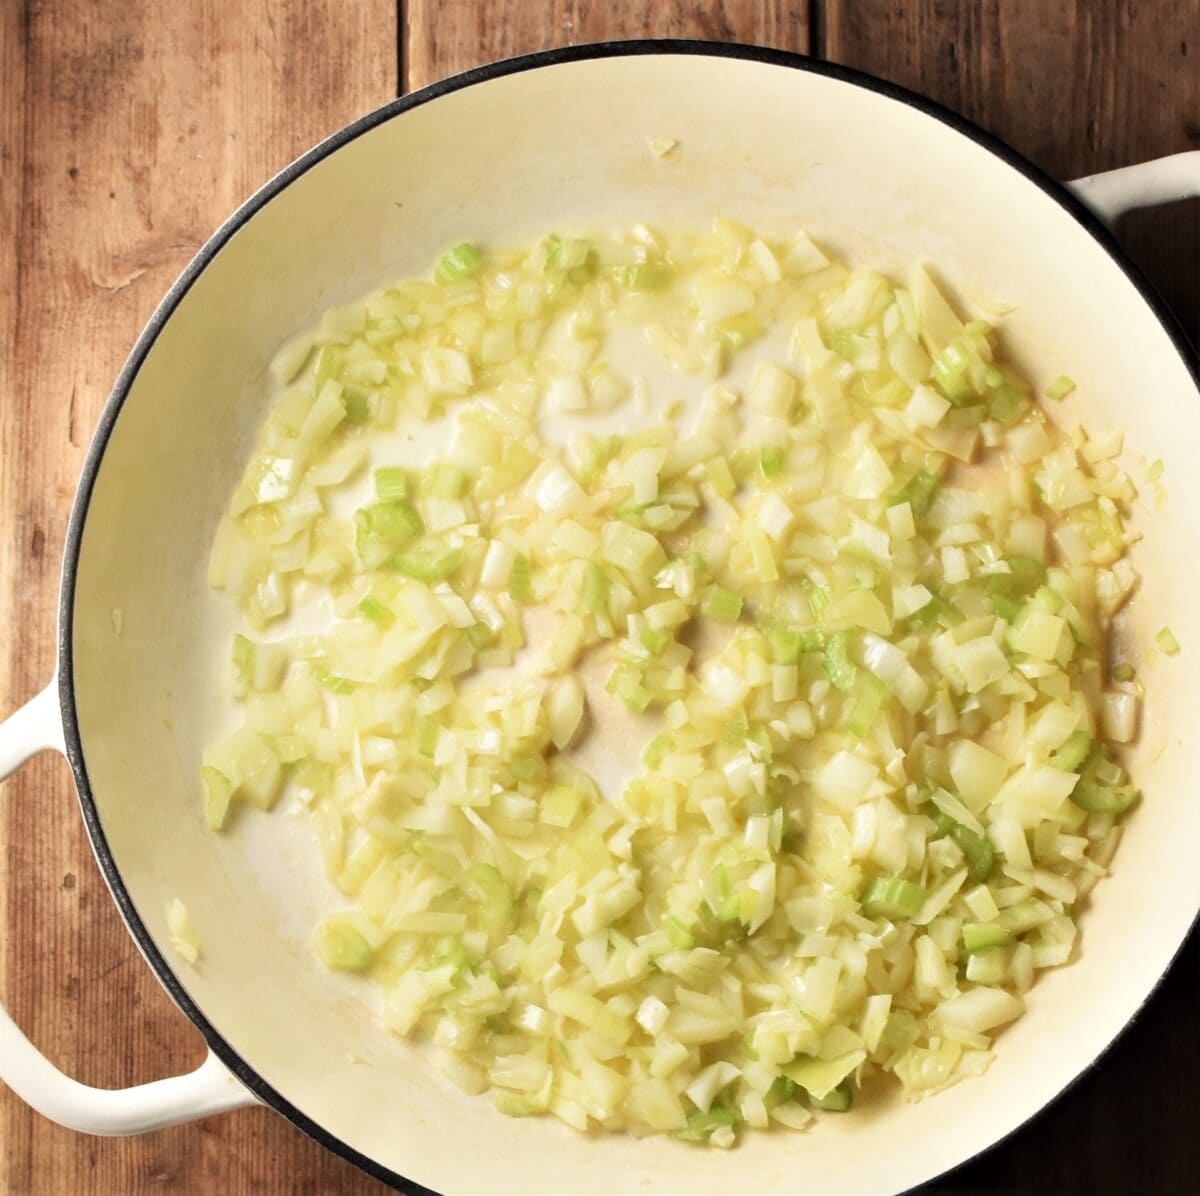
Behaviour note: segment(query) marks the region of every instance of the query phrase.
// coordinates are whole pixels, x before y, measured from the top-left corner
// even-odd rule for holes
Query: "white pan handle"
[[[1128,211],[1200,195],[1200,150],[1194,150],[1090,176],[1068,183],[1069,188],[1108,225]]]
[[[0,1079],[33,1108],[55,1122],[75,1130],[100,1135],[129,1135],[179,1124],[224,1111],[256,1104],[258,1100],[242,1086],[211,1052],[199,1068],[187,1074],[124,1089],[108,1090],[84,1085],[63,1074],[35,1048],[0,1005]],[[33,756],[49,749],[65,754],[57,680],[0,725],[0,781]]]

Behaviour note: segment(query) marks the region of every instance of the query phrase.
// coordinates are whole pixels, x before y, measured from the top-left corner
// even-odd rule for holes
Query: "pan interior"
[[[154,339],[128,391],[99,466],[83,529],[73,603],[74,684],[84,764],[108,848],[135,910],[192,1003],[240,1057],[297,1111],[384,1167],[446,1192],[852,1192],[900,1190],[952,1166],[1017,1127],[1088,1065],[1135,1012],[1171,958],[1200,905],[1200,871],[1193,866],[1200,807],[1192,798],[1200,691],[1184,682],[1188,650],[1200,650],[1200,609],[1187,588],[1200,538],[1200,402],[1184,360],[1134,284],[1078,221],[1036,183],[967,136],[906,102],[830,76],[754,59],[666,53],[566,61],[450,92],[383,121],[330,153],[256,209],[205,266]],[[752,1135],[736,1152],[698,1151],[668,1139],[582,1138],[549,1120],[510,1121],[443,1082],[417,1049],[378,1029],[366,985],[320,972],[307,946],[311,922],[332,900],[308,832],[298,818],[245,814],[230,833],[214,836],[202,824],[197,777],[202,745],[225,724],[224,665],[233,613],[203,582],[211,536],[265,413],[266,365],[279,343],[330,307],[384,282],[424,271],[439,250],[462,239],[502,246],[596,222],[694,224],[720,213],[777,232],[802,226],[845,255],[893,271],[921,258],[954,281],[1019,305],[1004,323],[1011,350],[1041,383],[1068,371],[1079,386],[1056,414],[1094,429],[1124,425],[1129,459],[1164,460],[1168,504],[1138,514],[1146,538],[1134,557],[1145,578],[1126,626],[1148,690],[1146,722],[1132,768],[1147,797],[1084,917],[1081,960],[1038,981],[1026,1017],[1002,1036],[990,1074],[916,1106],[880,1099],[804,1134]],[[189,969],[170,950],[164,908],[176,896],[185,902],[202,943],[201,963]],[[1154,631],[1169,623],[1185,654],[1167,661],[1151,651]],[[648,137],[677,138],[682,157],[666,163],[648,149]]]

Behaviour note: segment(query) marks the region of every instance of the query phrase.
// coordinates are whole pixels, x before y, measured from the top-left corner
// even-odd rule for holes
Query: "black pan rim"
[[[188,291],[233,235],[282,190],[343,146],[393,118],[446,95],[505,76],[554,65],[600,59],[652,55],[698,56],[739,60],[806,71],[868,90],[930,116],[987,150],[1031,181],[1075,219],[1124,273],[1157,318],[1200,392],[1200,359],[1176,317],[1098,217],[1064,184],[1050,177],[1009,145],[949,108],[905,88],[866,73],[797,53],[738,43],[684,39],[641,39],[592,43],[535,52],[474,68],[434,83],[388,103],[339,130],[296,159],[245,201],[212,235],[173,284],[137,340],[107,400],[83,466],[67,529],[59,600],[58,681],[67,757],[75,777],[81,812],[98,865],[134,941],[177,1006],[200,1031],[210,1049],[250,1092],[323,1146],[396,1190],[433,1196],[437,1194],[359,1152],[312,1120],[266,1082],[233,1048],[193,1002],[148,931],[125,886],[106,838],[89,780],[79,728],[73,676],[74,601],[81,548],[91,496],[108,443],[128,393],[160,333]],[[1064,1087],[1010,1131],[946,1171],[927,1178],[920,1186],[954,1173],[1000,1146],[1090,1076],[1151,1001],[1200,922],[1199,910],[1187,934],[1137,1010],[1107,1046]]]

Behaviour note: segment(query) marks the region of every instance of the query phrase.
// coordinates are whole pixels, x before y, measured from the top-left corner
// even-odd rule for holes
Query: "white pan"
[[[1195,357],[1172,319],[1113,242],[1104,223],[1126,208],[1200,192],[1200,152],[1061,187],[966,121],[898,88],[839,68],[767,50],[709,44],[641,42],[554,51],[468,73],[395,102],[337,134],[285,170],[217,231],[166,297],[118,378],[83,472],[64,551],[58,673],[49,687],[0,727],[0,777],[49,747],[68,755],[96,857],[135,940],[173,999],[206,1037],[212,1055],[196,1073],[117,1093],[87,1088],[63,1076],[0,1015],[0,1076],[34,1107],[61,1123],[94,1133],[132,1133],[262,1101],[376,1177],[448,1192],[862,1193],[899,1191],[941,1173],[1011,1133],[1091,1066],[1140,1009],[1181,946],[1200,906],[1198,689],[1189,679],[1200,644],[1200,605],[1195,598],[1200,530],[1200,408]],[[600,221],[695,224],[719,211],[766,229],[802,224],[831,246],[889,269],[925,258],[949,278],[1020,305],[1004,323],[1013,348],[1045,380],[1068,371],[1080,386],[1058,413],[1093,427],[1124,426],[1130,458],[1163,459],[1169,504],[1141,515],[1143,587],[1128,616],[1149,698],[1133,772],[1147,795],[1084,918],[1082,958],[1038,980],[1026,1016],[1002,1036],[991,1071],[928,1101],[827,1119],[805,1134],[753,1134],[734,1152],[697,1150],[668,1138],[582,1137],[548,1119],[509,1120],[440,1080],[418,1049],[379,1030],[355,982],[322,973],[308,950],[308,926],[322,899],[303,836],[268,849],[284,819],[243,819],[229,836],[206,831],[196,787],[201,746],[218,723],[230,613],[202,581],[211,537],[264,414],[265,366],[279,343],[327,309],[384,282],[425,270],[437,252],[460,239],[512,245],[550,229]],[[164,909],[176,896],[185,902],[203,945],[201,965],[189,969],[171,953]],[[1176,631],[1184,654],[1162,659],[1149,646],[1164,623]],[[678,138],[683,158],[668,165],[647,150],[649,136]]]

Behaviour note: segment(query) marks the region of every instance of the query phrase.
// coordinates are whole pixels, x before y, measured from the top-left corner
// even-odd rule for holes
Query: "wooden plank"
[[[389,0],[325,6],[222,2],[170,5],[148,0],[45,0],[37,4],[0,3],[0,326],[4,340],[0,401],[0,626],[7,632],[0,656],[0,709],[7,713],[49,679],[52,670],[59,557],[74,483],[99,409],[140,327],[190,255],[238,202],[311,143],[397,93],[396,5]],[[89,854],[63,762],[43,759],[6,784],[0,806],[3,850],[3,997],[18,1022],[55,1062],[82,1080],[108,1087],[147,1081],[196,1065],[202,1044],[153,979],[128,937]],[[130,1140],[97,1140],[56,1128],[0,1089],[0,1191],[13,1193],[293,1191],[297,1174],[309,1191],[366,1191],[359,1173],[263,1110]]]
[[[816,50],[826,57],[897,81],[956,109],[998,135],[1058,178],[1068,178],[1198,147],[1200,143],[1200,9],[1193,0],[1097,4],[1082,0],[990,0],[964,5],[955,0],[920,0],[882,4],[874,0],[825,0],[815,34]],[[1003,1146],[930,1189],[941,1192],[1166,1192],[1186,1189],[1200,1168],[1200,1141],[1192,1128],[1196,1106],[1193,1077],[1200,1062],[1200,1026],[1193,1013],[1200,987],[1200,943],[1192,942],[1149,1009],[1091,1077],[1045,1116]],[[1200,338],[1200,200],[1129,216],[1119,232],[1131,253],[1179,314],[1194,340]],[[1130,1092],[1146,1093],[1146,1099],[1129,1100]]]
[[[682,0],[630,0],[553,0],[549,3],[523,0],[411,0],[406,4],[402,56],[402,78],[406,91],[485,62],[552,47],[625,38],[665,37],[750,42],[803,52],[809,49],[808,0],[717,0],[701,6]]]

